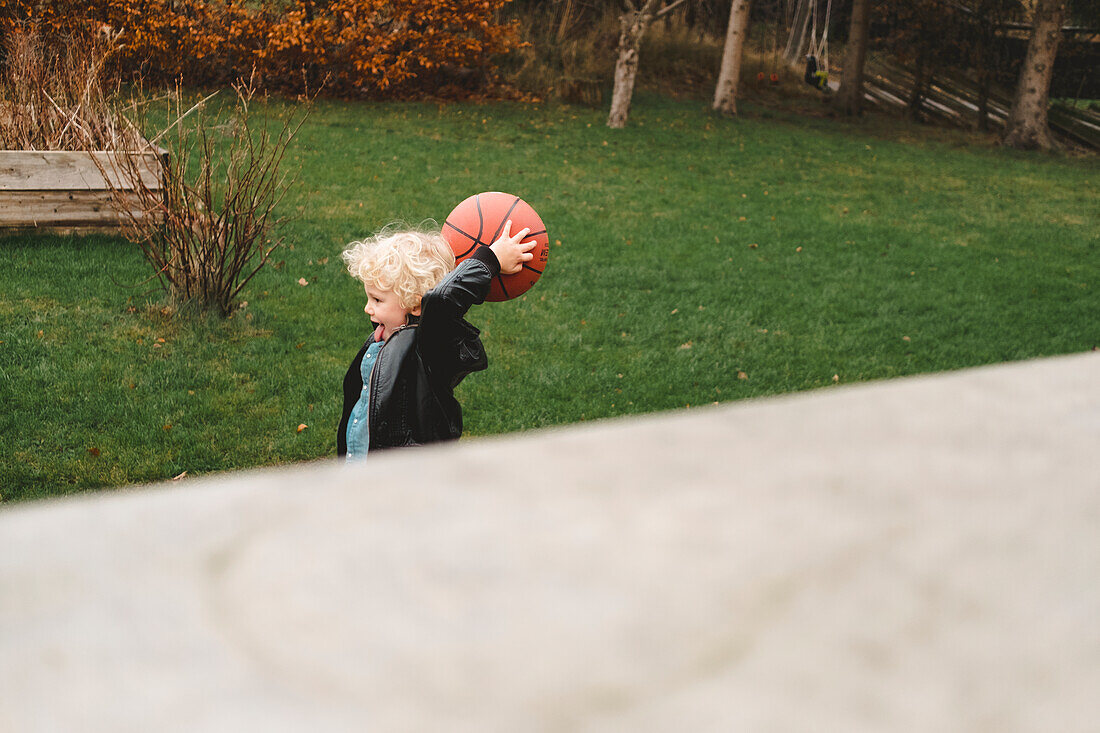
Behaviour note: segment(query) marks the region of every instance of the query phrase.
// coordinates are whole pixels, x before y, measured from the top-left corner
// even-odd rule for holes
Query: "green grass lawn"
[[[860,124],[806,118],[750,107],[735,121],[712,116],[701,102],[636,98],[630,128],[615,132],[604,127],[605,111],[556,106],[318,103],[288,160],[301,168],[300,184],[283,207],[297,218],[279,227],[287,245],[243,293],[248,304],[227,321],[177,316],[148,282],[148,269],[136,248],[112,237],[0,239],[0,492],[5,502],[244,467],[287,463],[333,455],[343,372],[368,332],[362,289],[342,269],[342,247],[393,220],[443,219],[454,204],[474,192],[499,189],[523,195],[544,217],[552,242],[547,275],[524,298],[476,308],[470,319],[483,330],[491,367],[460,386],[468,435],[481,435],[817,388],[870,380],[1090,349],[1100,344],[1100,167],[1095,159],[1015,153],[943,133],[928,141],[918,127],[879,119]]]

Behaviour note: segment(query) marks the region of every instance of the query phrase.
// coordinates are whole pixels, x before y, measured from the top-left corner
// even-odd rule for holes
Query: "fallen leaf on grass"
[[[303,423],[297,426],[297,428],[296,432],[299,433],[306,429],[309,426]]]
[[[832,380],[835,383],[839,383],[840,379],[838,374],[834,374]]]
[[[170,424],[166,424],[163,426],[163,430],[168,431],[170,431],[172,429],[172,425]]]
[[[303,277],[304,278],[299,278],[298,283],[301,286],[306,286],[308,285],[308,281]]]
[[[93,457],[99,457],[101,453],[99,449],[95,447],[91,447],[93,448],[89,448],[87,452]]]
[[[747,374],[743,371],[738,371],[737,376],[739,380],[747,380],[748,378]]]
[[[693,344],[692,340],[687,342],[679,346],[679,349],[684,350],[691,349]]]
[[[174,481],[178,481],[182,479],[187,476],[188,471],[184,471],[179,474],[175,476],[170,480]]]

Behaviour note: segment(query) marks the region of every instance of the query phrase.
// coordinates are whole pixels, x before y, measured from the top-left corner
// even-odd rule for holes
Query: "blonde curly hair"
[[[366,240],[351,242],[342,255],[349,273],[367,286],[395,293],[402,307],[411,309],[420,305],[422,296],[436,285],[456,266],[454,254],[438,228],[430,220],[415,228],[391,224]]]

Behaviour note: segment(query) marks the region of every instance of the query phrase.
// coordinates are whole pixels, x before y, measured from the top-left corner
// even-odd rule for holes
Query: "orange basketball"
[[[524,228],[531,229],[522,241],[536,240],[536,245],[532,251],[533,259],[523,264],[520,272],[510,275],[498,275],[491,284],[488,301],[505,301],[523,294],[534,285],[544,270],[548,259],[549,241],[545,225],[531,206],[516,195],[498,192],[484,192],[470,197],[458,204],[448,216],[442,228],[442,234],[450,245],[458,262],[468,258],[478,247],[491,245],[501,234],[507,221],[512,220],[511,230],[512,235]]]

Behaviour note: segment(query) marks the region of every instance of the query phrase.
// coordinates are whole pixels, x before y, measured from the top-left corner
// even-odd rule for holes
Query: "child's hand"
[[[530,228],[525,228],[519,231],[514,235],[510,235],[511,220],[507,220],[505,224],[501,235],[490,247],[496,256],[500,264],[502,274],[514,274],[520,271],[524,262],[532,260],[534,256],[531,251],[538,243],[533,239],[526,242],[520,241],[530,232]]]

